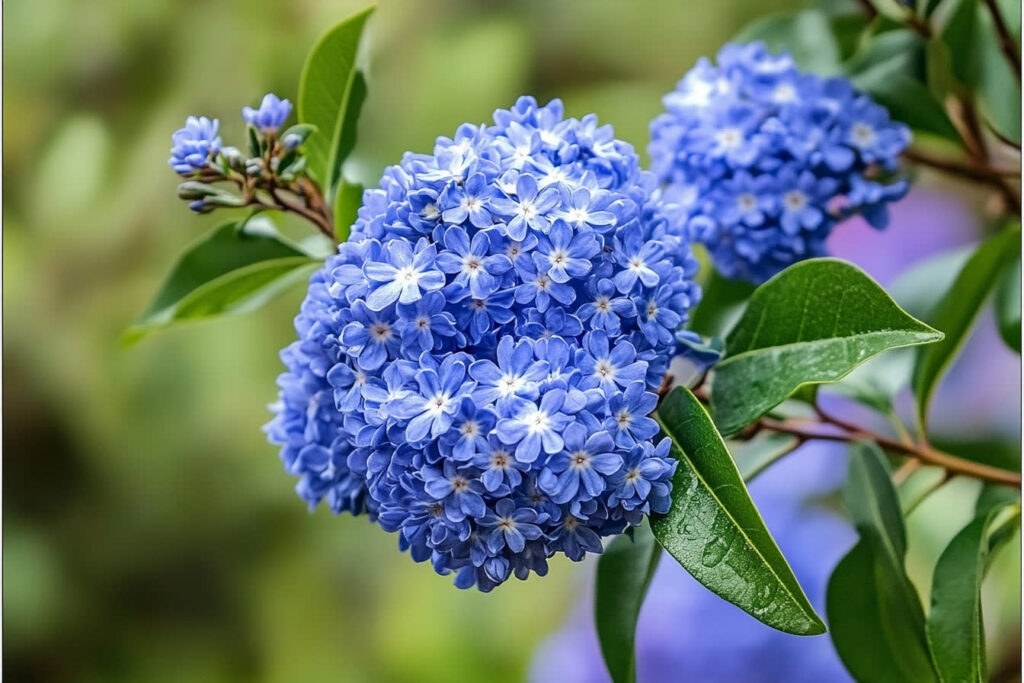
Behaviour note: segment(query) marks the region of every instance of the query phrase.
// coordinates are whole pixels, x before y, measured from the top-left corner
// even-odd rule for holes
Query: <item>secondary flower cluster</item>
[[[890,119],[886,110],[855,90],[846,79],[820,77],[798,71],[789,53],[770,54],[762,43],[725,45],[717,56],[717,67],[703,57],[663,101],[667,111],[652,121],[649,150],[653,171],[666,186],[662,197],[669,220],[689,231],[693,240],[707,245],[717,269],[727,276],[761,282],[796,261],[825,254],[825,240],[839,220],[860,213],[877,229],[888,223],[886,204],[902,197],[908,187],[904,179],[885,183],[881,178],[896,169],[898,158],[911,139],[907,127]]]
[[[438,138],[433,155],[411,154],[385,171],[379,189],[367,191],[351,237],[313,278],[296,324],[299,339],[281,353],[288,370],[279,379],[280,395],[267,430],[289,472],[300,477],[296,490],[313,508],[324,498],[334,512],[368,513],[419,561],[430,560],[439,574],[455,573],[455,585],[488,591],[512,575],[545,574],[547,558],[560,551],[574,560],[601,549],[601,537],[620,533],[651,512],[667,512],[674,468],[667,439],[656,443],[655,392],[671,360],[692,338],[680,329],[701,293],[692,280],[698,266],[682,236],[672,230],[651,201],[656,179],[639,168],[637,154],[592,116],[565,119],[559,100],[540,108],[533,98],[521,98],[511,110],[497,110],[493,126],[462,125],[453,138]]]

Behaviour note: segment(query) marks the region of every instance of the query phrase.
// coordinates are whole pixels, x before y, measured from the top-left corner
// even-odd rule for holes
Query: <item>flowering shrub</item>
[[[385,529],[396,533],[416,561],[430,560],[438,573],[457,572],[456,585],[489,590],[509,577],[546,572],[546,559],[558,551],[575,560],[601,549],[600,538],[639,524],[645,514],[667,511],[674,464],[652,418],[656,389],[686,334],[680,329],[701,292],[692,280],[698,266],[685,243],[654,210],[651,177],[640,170],[635,152],[592,116],[565,119],[558,100],[541,107],[525,96],[510,110],[496,111],[493,126],[461,126],[453,138],[439,138],[432,155],[412,154],[384,172],[379,189],[367,191],[349,241],[313,277],[296,326],[300,338],[282,354],[289,371],[280,378],[281,395],[268,431],[290,473],[299,475],[298,494],[314,506],[325,497],[333,512],[366,512]]]
[[[597,570],[595,620],[604,661],[614,681],[633,680],[634,633],[648,581],[663,550],[716,594],[778,631],[810,637],[827,631],[747,493],[746,482],[809,440],[845,441],[852,450],[844,500],[860,539],[831,572],[826,603],[834,646],[847,669],[859,680],[962,680],[984,669],[978,621],[983,562],[1020,525],[1019,468],[940,451],[928,439],[929,402],[989,291],[999,282],[998,316],[1004,341],[1019,352],[1019,222],[1009,221],[968,256],[944,262],[927,277],[928,315],[941,331],[911,316],[855,264],[819,257],[835,224],[854,214],[884,228],[888,204],[907,192],[897,163],[901,156],[995,189],[993,209],[1020,216],[1020,191],[994,160],[962,82],[940,99],[960,98],[957,127],[930,91],[963,75],[963,63],[923,85],[898,46],[917,52],[935,33],[911,8],[893,9],[907,26],[875,33],[866,20],[857,54],[839,66],[837,43],[820,55],[854,80],[801,72],[788,52],[772,53],[760,42],[724,46],[715,65],[703,59],[664,100],[667,111],[651,124],[652,173],[595,115],[566,119],[558,99],[542,107],[529,96],[494,114],[493,125],[464,125],[426,154],[408,153],[367,192],[346,176],[345,160],[355,147],[357,115],[368,90],[356,54],[369,9],[332,28],[307,58],[296,101],[297,123],[284,130],[292,102],[270,94],[244,111],[247,151],[221,145],[217,120],[191,117],[174,136],[170,164],[183,179],[177,192],[200,214],[228,207],[294,213],[316,226],[322,236],[293,245],[262,215],[223,225],[185,252],[129,339],[177,321],[253,309],[295,281],[309,282],[295,326],[298,338],[280,354],[286,366],[266,432],[308,506],[365,515],[398,538],[399,546],[460,586],[488,592],[513,575],[545,574],[549,557],[604,553]],[[905,568],[904,506],[894,484],[923,464],[944,470],[939,487],[955,475],[989,481],[973,519],[937,562],[928,619]],[[838,382],[842,391],[893,421],[895,437],[833,416],[819,404],[817,391]],[[820,11],[755,24],[757,31],[797,43],[833,26]],[[968,162],[909,149],[909,127],[891,120],[886,106],[925,132],[962,146]],[[912,370],[874,365],[845,378],[878,353],[918,345]],[[914,388],[916,437],[899,420],[892,398],[903,383]],[[673,389],[668,365],[681,355],[699,370],[695,379]],[[699,273],[690,242],[702,242],[722,278]],[[689,326],[729,330],[723,339],[702,340]],[[927,59],[929,71],[944,66],[945,43]],[[899,476],[890,470],[894,458],[907,459]],[[737,467],[738,447],[755,454]]]
[[[730,44],[720,49],[716,66],[703,57],[663,100],[666,111],[652,121],[649,150],[653,171],[666,186],[664,201],[671,219],[709,249],[716,268],[726,276],[761,282],[797,261],[825,254],[825,240],[838,221],[859,213],[878,229],[887,225],[886,204],[902,197],[908,188],[905,180],[884,181],[879,175],[894,170],[911,137],[907,126],[891,121],[886,110],[858,91],[844,78],[824,78],[799,71],[788,53],[770,54],[762,42],[743,45]]]

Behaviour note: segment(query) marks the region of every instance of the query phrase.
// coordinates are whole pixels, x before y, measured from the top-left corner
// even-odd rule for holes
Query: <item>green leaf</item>
[[[820,10],[805,10],[795,13],[761,17],[745,26],[731,41],[735,43],[764,42],[770,51],[777,52],[783,49],[789,50],[795,61],[802,69],[825,75],[833,75],[839,72],[839,50],[833,37],[828,17]]]
[[[300,79],[298,101],[298,117],[301,122],[317,126],[306,142],[305,148],[312,172],[320,181],[327,197],[331,192],[340,178],[341,165],[354,143],[356,119],[366,92],[365,82],[355,66],[360,40],[367,20],[375,8],[371,7],[346,19],[333,27],[316,43],[306,60]]]
[[[942,342],[922,350],[916,360],[912,382],[917,404],[917,416],[920,430],[924,433],[929,401],[933,391],[941,376],[963,343],[986,298],[994,286],[1000,273],[1020,252],[1020,226],[1018,224],[999,233],[982,244],[969,259],[935,311],[931,321],[946,334]]]
[[[1020,82],[1001,50],[996,36],[991,13],[979,7],[979,38],[973,47],[981,54],[980,82],[974,84],[978,98],[979,108],[984,118],[1001,134],[1019,145],[1021,141],[1021,91]],[[1007,2],[997,2],[1010,31],[1019,46],[1021,7],[1019,0],[1011,0]]]
[[[941,334],[905,313],[871,278],[851,264],[835,259],[812,259],[793,265],[758,288],[751,298],[743,315],[726,339],[726,355],[714,370],[711,401],[713,415],[723,433],[732,433],[752,422],[783,401],[803,384],[835,382],[869,358],[886,350],[941,340]]]
[[[181,255],[150,305],[135,324],[123,334],[122,343],[129,346],[154,331],[179,322],[254,310],[305,277],[319,261],[281,239],[268,220],[259,217],[222,225],[192,245]]]
[[[1014,263],[1006,269],[996,289],[995,302],[995,311],[999,332],[1008,347],[1020,354],[1021,350],[1021,286],[1022,280],[1021,261],[1019,254]]]
[[[844,499],[861,539],[836,567],[827,587],[826,609],[836,650],[852,675],[859,680],[885,683],[937,681],[926,638],[924,616],[919,597],[905,570],[906,539],[902,513],[884,456],[875,445],[864,443],[853,446]]]
[[[342,179],[339,184],[333,209],[334,215],[335,234],[338,242],[343,242],[347,240],[350,234],[351,228],[357,217],[357,212],[361,205],[364,188],[360,183],[349,183]]]
[[[1010,538],[1020,523],[1020,503],[1009,505],[997,505],[982,512],[955,536],[940,556],[935,568],[932,586],[931,608],[927,623],[927,636],[942,680],[969,683],[983,683],[988,681],[982,614],[981,584],[992,557]]]
[[[598,562],[595,589],[595,619],[598,636],[605,662],[614,683],[630,683],[635,680],[635,630],[641,607],[661,553],[649,526],[645,524],[635,529],[632,540],[626,534],[616,537],[604,551]]]
[[[724,277],[716,269],[711,269],[708,279],[704,285],[701,300],[691,314],[689,328],[704,336],[722,336],[739,316],[746,302],[755,289],[753,284],[744,280],[735,280]]]
[[[712,591],[773,628],[796,635],[815,635],[825,632],[825,626],[810,604],[760,516],[721,437],[704,408],[689,390],[679,386],[661,402],[656,415],[663,430],[672,440],[671,454],[679,463],[673,479],[672,504],[669,513],[651,520],[655,538],[691,575]]]

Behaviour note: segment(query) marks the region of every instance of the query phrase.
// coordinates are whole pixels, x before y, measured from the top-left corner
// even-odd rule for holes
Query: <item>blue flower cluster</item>
[[[511,109],[495,111],[494,125],[462,125],[453,138],[439,137],[432,155],[407,153],[400,164],[386,169],[379,188],[367,191],[351,236],[313,277],[296,323],[299,339],[281,353],[288,370],[279,379],[280,395],[267,431],[290,473],[300,476],[297,493],[314,508],[323,498],[334,512],[367,513],[419,561],[430,560],[438,574],[455,573],[455,585],[488,591],[512,575],[545,574],[548,558],[559,551],[574,560],[602,549],[601,537],[622,532],[652,512],[667,512],[675,462],[668,455],[668,439],[656,444],[655,392],[672,358],[693,339],[681,329],[701,293],[693,278],[698,266],[681,234],[671,231],[652,200],[657,180],[639,168],[637,154],[592,116],[566,119],[557,99],[542,107],[526,96]]]
[[[205,117],[188,116],[184,127],[172,134],[172,143],[171,156],[167,163],[181,176],[190,176],[195,173],[210,169],[210,162],[214,160],[221,151],[221,139],[218,134],[219,120]],[[243,107],[242,114],[244,120],[265,135],[275,134],[289,116],[292,106],[289,100],[278,98],[274,93],[268,93],[263,97],[259,108]],[[225,153],[231,151],[238,152],[232,148],[225,148]]]
[[[661,199],[669,220],[707,246],[717,269],[727,276],[761,282],[798,260],[824,255],[826,238],[839,220],[861,213],[875,228],[884,228],[888,219],[886,204],[902,197],[908,188],[905,180],[883,181],[897,169],[898,157],[910,142],[909,128],[890,119],[885,109],[854,89],[847,79],[820,77],[798,71],[789,53],[770,54],[762,43],[725,45],[717,56],[717,67],[703,57],[663,101],[667,110],[652,122],[649,150],[653,171],[665,185]]]

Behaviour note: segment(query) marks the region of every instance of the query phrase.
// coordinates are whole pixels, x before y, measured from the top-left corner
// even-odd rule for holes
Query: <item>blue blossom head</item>
[[[281,99],[271,92],[263,96],[258,110],[248,106],[243,107],[242,114],[245,121],[265,133],[276,133],[288,117],[291,111],[292,105],[288,99]]]
[[[171,155],[168,162],[175,171],[181,175],[187,175],[206,168],[211,158],[220,151],[221,140],[218,135],[219,121],[215,119],[211,120],[206,117],[189,116],[184,127],[173,133]]]
[[[298,339],[281,354],[288,369],[279,379],[280,395],[267,430],[288,470],[299,477],[297,493],[313,507],[325,499],[334,511],[365,512],[385,530],[398,533],[399,547],[443,574],[453,574],[456,585],[488,591],[510,577],[546,572],[548,558],[559,551],[575,560],[602,549],[601,539],[641,522],[644,515],[666,511],[674,465],[650,415],[656,403],[655,391],[671,358],[692,348],[689,334],[681,329],[701,294],[693,279],[698,265],[681,235],[671,229],[654,202],[655,178],[640,169],[636,153],[593,117],[565,118],[559,100],[543,106],[524,96],[509,110],[496,111],[493,125],[462,125],[451,138],[438,138],[432,154],[406,154],[400,164],[386,169],[379,187],[367,191],[351,236],[313,277],[296,324]]]
[[[649,150],[653,171],[663,184],[661,204],[672,225],[707,247],[718,270],[727,276],[761,282],[798,260],[824,255],[826,239],[837,223],[851,215],[861,215],[879,230],[888,223],[886,205],[906,193],[906,181],[892,177],[898,166],[898,158],[911,139],[907,126],[889,119],[887,110],[856,90],[844,78],[824,78],[799,71],[789,53],[770,54],[761,42],[744,45],[728,44],[719,52],[716,65],[703,58],[663,100],[666,110],[652,122]]]

